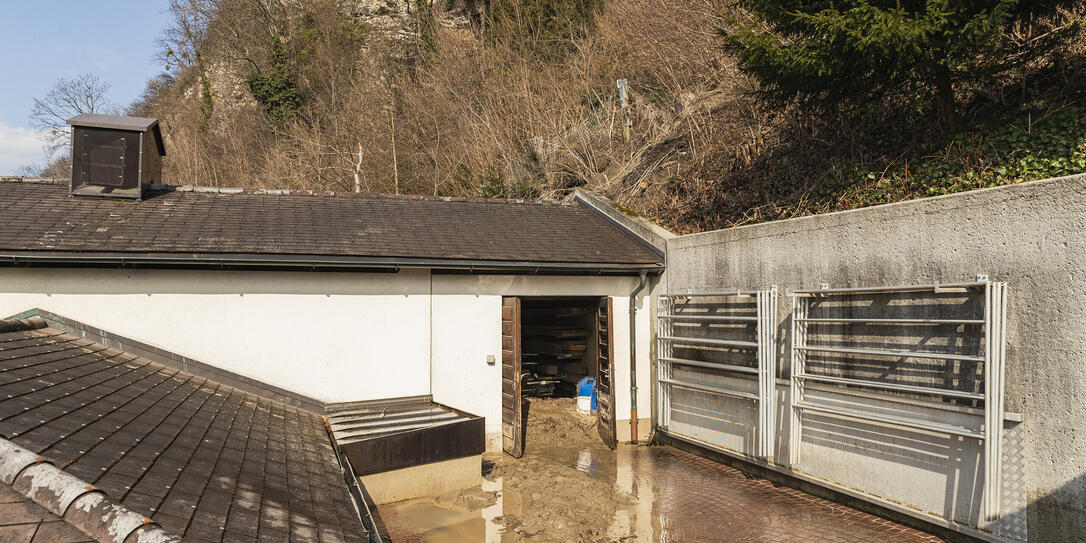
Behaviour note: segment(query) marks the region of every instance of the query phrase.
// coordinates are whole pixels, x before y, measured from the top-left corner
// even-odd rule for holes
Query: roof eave
[[[130,267],[254,269],[270,268],[275,269],[289,268],[298,270],[392,272],[405,268],[425,268],[464,272],[490,273],[499,272],[525,274],[616,275],[660,274],[665,267],[661,263],[560,262],[392,257],[347,257],[316,255],[270,254],[166,253],[84,253],[0,251],[0,266],[75,267]]]

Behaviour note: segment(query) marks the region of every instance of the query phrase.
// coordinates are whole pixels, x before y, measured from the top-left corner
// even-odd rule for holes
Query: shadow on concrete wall
[[[976,440],[954,436],[942,436],[900,428],[889,430],[885,426],[812,414],[804,415],[803,445],[817,445],[831,449],[843,459],[855,456],[889,465],[911,467],[941,475],[945,482],[942,492],[943,510],[929,512],[959,522],[976,525],[980,513],[983,491],[983,472],[979,447]],[[917,483],[912,480],[895,481],[870,481],[868,488],[859,488],[890,499],[895,496],[884,494],[886,489],[898,485],[904,488]],[[902,472],[889,468],[885,473],[888,479]]]

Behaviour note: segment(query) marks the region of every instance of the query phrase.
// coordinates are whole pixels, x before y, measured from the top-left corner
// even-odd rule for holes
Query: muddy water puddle
[[[379,507],[379,513],[393,543],[408,541],[429,543],[484,542],[489,543],[527,541],[548,543],[574,541],[657,541],[662,539],[660,519],[654,517],[656,497],[649,471],[656,455],[651,448],[621,445],[615,452],[595,444],[577,447],[546,446],[528,449],[523,458],[516,459],[500,454],[487,454],[484,462],[490,472],[481,479],[481,487],[439,496],[416,499]]]
[[[603,446],[596,432],[593,418],[572,413],[573,404],[556,399],[533,403],[529,413],[525,455],[518,460],[500,453],[485,455],[480,486],[463,491],[382,506],[377,511],[393,543],[622,542],[691,542],[776,543],[799,540],[816,533],[820,541],[839,543],[931,543],[932,536],[793,491],[775,487],[769,482],[673,448],[620,445],[614,452]]]

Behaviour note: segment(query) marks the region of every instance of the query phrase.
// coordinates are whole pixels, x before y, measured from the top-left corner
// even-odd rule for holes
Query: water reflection
[[[381,506],[378,512],[388,529],[392,543],[413,542],[438,543],[488,543],[572,541],[688,541],[769,542],[790,541],[796,533],[814,533],[833,541],[878,541],[882,543],[931,541],[930,537],[814,498],[797,499],[795,493],[781,491],[768,482],[667,447],[644,447],[621,445],[614,451],[589,446],[532,450],[519,460],[493,455],[494,471],[477,487],[462,492]]]
[[[480,514],[485,522],[485,538],[482,540],[488,543],[496,543],[500,542],[505,531],[501,519],[504,510],[503,481],[502,477],[492,481],[483,478],[481,487],[484,492],[496,492],[495,503],[482,509]]]
[[[491,480],[483,477],[477,489],[380,506],[379,513],[387,526],[392,543],[405,540],[439,543],[466,542],[505,543],[530,540],[534,543],[552,541],[549,529],[539,530],[538,520],[525,532],[533,509],[538,510],[543,502],[553,499],[568,499],[572,507],[583,509],[600,508],[601,512],[612,510],[577,495],[578,475],[560,477],[568,492],[560,496],[551,496],[532,488],[533,479],[524,480],[518,476],[518,489],[531,494],[527,496],[507,487],[505,479],[501,477]],[[661,520],[654,518],[654,482],[643,478],[643,468],[652,466],[651,454],[646,448],[620,445],[616,451],[586,447],[579,449],[555,447],[531,451],[531,457],[519,460],[497,457],[494,462],[544,462],[566,466],[593,480],[604,482],[610,493],[624,497],[617,501],[613,516],[602,518],[598,540],[621,541],[635,538],[642,541],[656,541],[660,533]],[[555,522],[573,523],[574,519],[556,519]],[[540,481],[549,475],[540,473]]]
[[[599,463],[596,457],[590,449],[585,448],[579,452],[573,467],[578,470],[592,477],[596,476],[599,470]]]

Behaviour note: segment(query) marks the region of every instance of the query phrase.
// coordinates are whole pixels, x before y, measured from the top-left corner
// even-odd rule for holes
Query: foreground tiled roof
[[[0,181],[0,252],[102,253],[302,255],[347,258],[430,259],[500,262],[591,264],[660,266],[661,255],[625,231],[581,204],[552,204],[483,200],[434,199],[347,194],[291,194],[184,190],[151,191],[143,202],[68,196],[66,184]]]
[[[80,530],[13,489],[10,485],[0,483],[0,541],[7,543],[92,543],[94,540]]]
[[[164,529],[192,541],[278,541],[351,542],[364,541],[364,530],[352,503],[320,416],[119,351],[51,328],[0,326],[0,435],[102,491],[136,513],[150,518]]]

